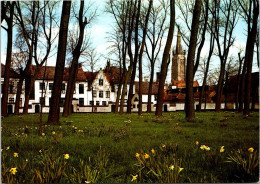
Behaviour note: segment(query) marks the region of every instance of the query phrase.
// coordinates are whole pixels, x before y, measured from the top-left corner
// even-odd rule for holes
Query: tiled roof
[[[10,78],[19,78],[19,74],[16,72],[11,68],[10,71]],[[5,71],[5,65],[1,63],[1,77],[4,77]]]
[[[45,80],[54,80],[55,72],[55,67],[53,66],[46,66],[46,72],[45,70],[45,66],[42,66],[40,69],[40,71],[37,77],[37,79],[43,79],[44,76]],[[86,81],[86,78],[85,73],[82,68],[78,68],[78,72],[77,74],[76,81]],[[69,68],[65,67],[64,70],[63,80],[66,81],[68,80],[69,76]],[[34,72],[36,68],[36,67],[37,66],[33,65],[32,64],[31,69],[32,74],[34,74]],[[45,78],[44,75],[44,70],[45,72]]]
[[[148,94],[149,90],[149,82],[144,81],[143,83],[142,81],[142,93],[144,94]],[[151,94],[153,95],[158,94],[158,89],[159,83],[157,82],[153,82],[152,84],[153,88],[152,86],[152,92]],[[135,89],[136,93],[139,93],[139,82],[135,82]]]
[[[184,81],[180,81],[174,80],[172,85],[175,86],[179,87],[178,88],[182,87],[186,87],[186,82]],[[198,87],[199,85],[197,81],[194,81],[193,83],[193,87]]]

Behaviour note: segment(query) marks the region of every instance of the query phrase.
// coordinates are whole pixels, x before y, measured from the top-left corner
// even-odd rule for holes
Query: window
[[[15,93],[14,90],[14,82],[10,82],[9,86],[8,93],[12,94]]]
[[[96,106],[99,106],[99,101],[96,101]]]
[[[22,98],[20,98],[19,105],[19,107],[22,107],[23,103],[22,105]]]
[[[14,98],[9,98],[9,103],[14,103]]]
[[[106,101],[102,101],[102,105],[105,106],[106,106]]]
[[[127,95],[127,91],[126,90],[125,95]]]
[[[94,105],[93,101],[90,101],[89,105],[90,103],[90,105]]]
[[[84,84],[79,84],[79,94],[84,94]]]
[[[106,91],[106,98],[110,98],[110,91]]]
[[[61,98],[60,101],[59,106],[64,106],[65,98]]]
[[[154,100],[157,101],[157,95],[154,95]]]
[[[40,105],[41,103],[44,107],[45,105],[45,98],[44,97],[40,97]]]
[[[64,95],[65,91],[65,83],[62,83],[62,92]]]
[[[1,93],[3,93],[3,86],[4,82],[1,82]]]
[[[103,91],[99,91],[99,97],[102,98],[103,98]]]
[[[40,89],[41,90],[45,90],[45,83],[39,83],[40,87],[39,85]]]
[[[52,91],[53,89],[53,83],[49,83],[49,90]]]
[[[49,98],[49,106],[51,106],[51,98]]]
[[[97,91],[95,90],[93,90],[93,97],[97,97]]]
[[[84,106],[84,98],[79,98],[79,106]]]
[[[103,79],[99,79],[99,85],[102,86],[103,84]]]

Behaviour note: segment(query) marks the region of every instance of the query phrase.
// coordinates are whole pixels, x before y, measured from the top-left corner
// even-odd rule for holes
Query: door
[[[111,105],[111,112],[115,112],[115,105]]]
[[[35,105],[35,113],[39,113],[40,111],[40,106],[39,105]]]
[[[167,105],[164,105],[164,112],[167,112]]]
[[[8,114],[13,114],[13,106],[12,105],[8,105]]]

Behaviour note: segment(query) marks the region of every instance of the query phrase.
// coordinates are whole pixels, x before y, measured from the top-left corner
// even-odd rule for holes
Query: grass
[[[2,182],[14,183],[29,182],[43,183],[56,182],[67,183],[98,182],[153,182],[258,182],[258,156],[254,163],[255,167],[248,172],[245,168],[250,166],[249,162],[253,162],[250,156],[257,154],[259,147],[259,112],[254,112],[248,117],[244,117],[240,114],[232,112],[223,112],[219,113],[209,112],[197,113],[195,122],[186,122],[184,112],[163,113],[162,118],[157,118],[152,114],[145,113],[142,117],[136,114],[126,115],[116,115],[111,113],[75,114],[67,118],[61,118],[62,126],[55,126],[43,125],[44,136],[38,136],[39,120],[39,114],[33,114],[18,116],[10,116],[2,119]],[[247,166],[242,166],[234,161],[230,162],[229,156],[234,154],[240,149],[238,156],[245,159]],[[51,170],[40,161],[49,159],[49,163],[57,163]],[[183,171],[179,172],[169,169],[170,164],[177,164],[175,168],[182,167]],[[210,147],[211,151],[199,150],[200,145],[206,145]],[[20,168],[16,174],[12,175],[9,171],[15,167]],[[44,167],[50,176],[48,181],[43,169]],[[219,151],[221,146],[225,146],[225,150],[222,154]],[[12,157],[14,152],[20,153],[18,158]],[[143,156],[147,152],[151,157],[147,160]],[[247,152],[250,147],[255,148],[253,153]],[[67,160],[63,158],[64,153],[71,157]],[[47,122],[47,114],[43,115],[43,121]],[[142,153],[140,158],[135,157],[136,153]],[[29,160],[23,170],[26,158]],[[155,154],[151,154],[151,149],[155,149]],[[134,181],[133,176],[139,176]],[[49,173],[56,173],[54,177]],[[163,145],[167,145],[164,150]],[[194,144],[198,141],[199,145]],[[64,163],[64,169],[61,168]],[[6,150],[9,145],[10,149]]]

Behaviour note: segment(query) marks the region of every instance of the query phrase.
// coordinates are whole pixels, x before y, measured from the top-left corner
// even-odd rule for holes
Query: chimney
[[[144,82],[148,82],[149,80],[149,76],[145,76],[144,78]]]
[[[160,78],[160,72],[157,72],[156,75],[156,82],[159,82]]]
[[[110,70],[110,60],[108,59],[107,61],[106,72],[109,72]]]
[[[78,68],[82,68],[82,63],[79,63],[78,66]]]

